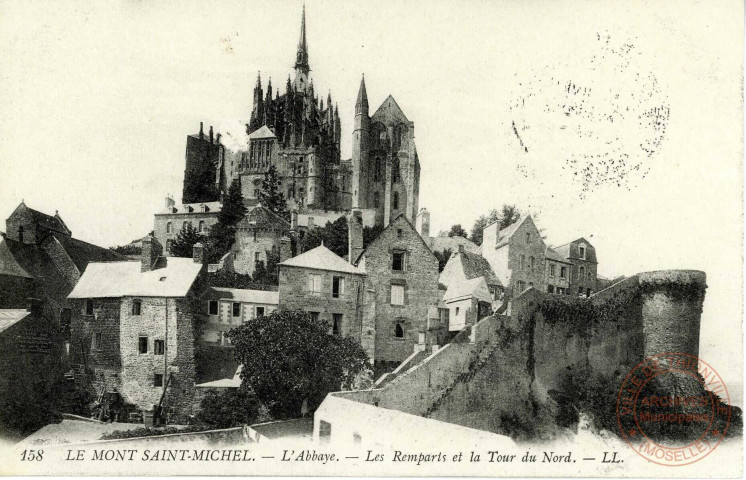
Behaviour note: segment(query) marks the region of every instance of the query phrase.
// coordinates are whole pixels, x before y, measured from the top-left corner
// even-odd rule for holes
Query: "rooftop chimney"
[[[203,122],[200,122],[200,125],[199,138],[201,141],[204,137],[203,128]]]
[[[348,221],[348,260],[353,265],[363,250],[363,226],[362,211],[358,209],[352,210],[352,211]]]
[[[173,198],[169,195],[167,195],[165,199],[165,211],[168,213],[173,213],[175,205],[175,202]]]
[[[221,135],[222,134],[218,133],[216,135],[216,144],[220,144]]]
[[[418,232],[422,238],[427,240],[430,236],[430,215],[429,211],[425,208],[421,208],[419,213],[416,219],[416,224]]]
[[[203,243],[198,242],[193,245],[193,259],[194,263],[204,264],[206,260]]]
[[[141,272],[147,272],[152,270],[157,260],[162,254],[162,246],[157,239],[150,235],[142,239],[141,269]]]
[[[213,142],[213,128],[214,127],[210,126],[209,131],[209,140],[212,145]]]
[[[297,210],[293,210],[292,212],[291,210],[291,230],[295,231],[296,229],[297,231],[298,223],[298,214]]]

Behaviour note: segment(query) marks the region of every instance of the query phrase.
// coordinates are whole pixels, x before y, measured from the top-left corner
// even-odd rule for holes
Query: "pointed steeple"
[[[364,112],[367,116],[369,106],[368,103],[367,93],[363,74],[356,103],[356,115]]]
[[[295,68],[302,71],[307,75],[310,70],[310,67],[308,61],[308,51],[306,35],[305,8],[305,3],[303,7],[301,29],[296,61]]]

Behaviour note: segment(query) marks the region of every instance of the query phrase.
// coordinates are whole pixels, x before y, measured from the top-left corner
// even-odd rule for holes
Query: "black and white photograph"
[[[658,478],[741,478],[743,474],[743,320],[744,4],[736,1],[461,0],[443,1],[226,0],[213,2],[116,0],[0,1],[0,476],[202,476]]]

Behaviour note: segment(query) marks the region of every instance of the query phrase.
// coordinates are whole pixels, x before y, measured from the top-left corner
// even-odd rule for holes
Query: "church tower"
[[[364,77],[363,75],[359,89],[355,109],[354,129],[353,133],[352,156],[352,208],[367,208],[368,164],[369,134],[370,117],[369,116],[369,107]]]

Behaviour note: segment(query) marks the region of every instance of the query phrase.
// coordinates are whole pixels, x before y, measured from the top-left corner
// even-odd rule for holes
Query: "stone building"
[[[547,246],[545,253],[546,275],[545,280],[547,293],[551,293],[563,295],[570,294],[570,273],[572,265],[568,260],[551,247]]]
[[[141,261],[91,263],[69,296],[72,309],[72,339],[71,352],[74,356],[76,382],[110,402],[111,416],[118,415],[114,405],[127,406],[118,413],[130,410],[153,411],[155,405],[160,405],[171,423],[185,422],[192,413],[195,391],[195,329],[200,321],[200,298],[205,287],[201,277],[204,271],[202,245],[196,243],[194,258],[163,257],[161,244],[152,237],[145,237]]]
[[[19,309],[26,308],[28,298],[37,298],[43,302],[44,316],[65,329],[69,321],[70,312],[67,297],[86,269],[89,262],[121,261],[127,258],[106,248],[101,247],[73,238],[71,232],[57,212],[54,217],[30,208],[23,201],[6,220],[6,231],[0,243],[0,308]]]
[[[230,346],[230,341],[226,335],[231,329],[241,325],[250,319],[258,318],[272,313],[278,308],[279,296],[278,291],[272,291],[211,287],[202,298],[207,319],[202,328],[201,337],[201,342],[223,346]]]
[[[466,252],[478,252],[479,246],[474,243],[470,240],[461,236],[454,236],[452,237],[439,235],[434,237],[430,236],[430,212],[425,208],[421,208],[416,218],[415,225],[417,230],[433,252],[442,252],[449,251],[453,253],[463,248]]]
[[[511,225],[498,231],[498,221],[484,228],[482,248],[482,255],[489,263],[498,278],[512,296],[517,295],[527,288],[532,287],[545,291],[545,257],[546,245],[531,216],[527,215]]]
[[[449,317],[448,332],[458,332],[468,325],[474,325],[482,318],[491,314],[494,297],[489,288],[484,277],[478,277],[470,279],[459,278],[450,284],[442,300],[449,311]]]
[[[324,100],[311,79],[304,7],[293,76],[288,78],[283,91],[269,79],[265,87],[259,74],[253,92],[253,105],[246,131],[248,138],[235,147],[227,148],[221,144],[220,134],[213,138],[212,126],[209,135],[204,134],[200,125],[200,134],[187,136],[186,161],[183,195],[183,203],[218,202],[233,180],[240,178],[242,193],[248,206],[258,204],[258,194],[267,171],[274,165],[280,178],[282,192],[292,210],[297,210],[300,214],[329,211],[348,213],[353,207],[374,210],[374,223],[385,226],[401,212],[412,222],[418,210],[420,166],[414,142],[414,123],[408,120],[391,95],[370,117],[364,79],[360,86],[354,123],[352,159],[341,159],[340,150],[342,127],[338,109],[329,91]]]
[[[170,246],[176,239],[180,231],[190,225],[199,233],[206,235],[211,227],[217,223],[219,214],[223,205],[218,201],[191,203],[181,204],[178,208],[173,198],[166,197],[164,211],[154,214],[154,224],[153,235],[164,248],[164,253],[170,256]]]
[[[599,290],[597,286],[597,269],[598,263],[595,248],[592,244],[582,237],[578,239],[561,246],[555,248],[558,254],[571,264],[570,273],[570,293],[574,295],[590,296],[593,293]]]
[[[460,246],[450,257],[439,277],[439,282],[449,287],[456,282],[480,278],[484,278],[492,300],[497,300],[502,294],[504,287],[500,279],[496,276],[489,263],[485,258],[478,254],[467,251],[464,246]]]
[[[251,209],[243,219],[236,225],[235,241],[230,251],[222,261],[224,267],[237,273],[253,275],[257,265],[260,261],[267,267],[270,256],[274,255],[278,261],[282,238],[290,234],[291,227],[290,223],[265,207],[258,205]]]
[[[417,344],[424,344],[428,318],[433,309],[436,313],[439,299],[438,280],[438,261],[404,213],[400,214],[362,251],[362,223],[353,215],[349,230],[350,240],[350,258],[366,273],[362,314],[362,331],[361,344],[375,364],[377,372],[392,370],[413,353]]]
[[[284,310],[298,310],[308,312],[313,318],[329,323],[329,333],[353,338],[359,341],[361,334],[361,310],[365,270],[349,263],[322,245],[292,258],[282,261],[279,265],[279,309]]]

